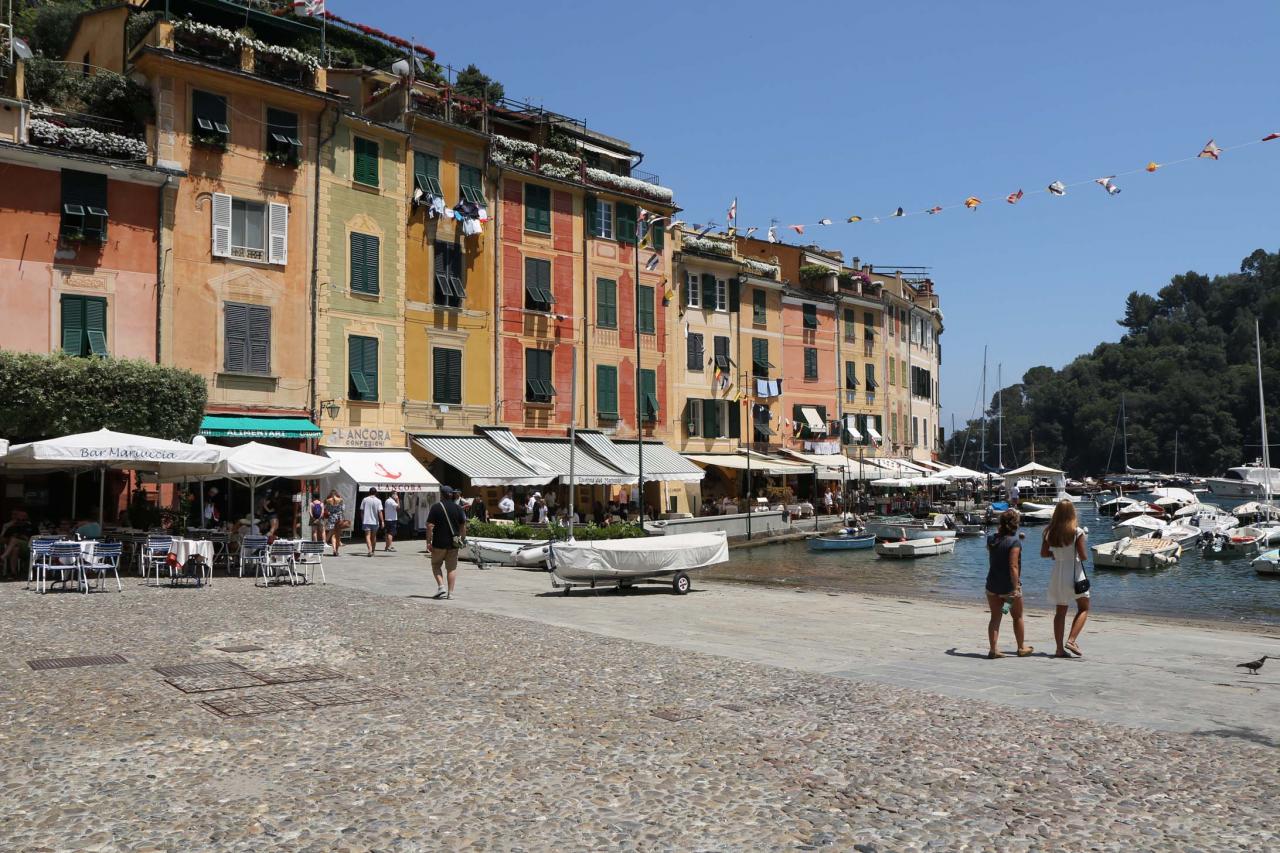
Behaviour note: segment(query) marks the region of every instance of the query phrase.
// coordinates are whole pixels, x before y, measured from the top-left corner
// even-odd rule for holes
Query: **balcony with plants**
[[[31,145],[78,154],[123,161],[146,162],[150,150],[145,140],[145,128],[153,115],[150,92],[127,77],[104,70],[85,76],[78,67],[36,56],[26,63],[23,95],[30,103],[26,140]]]

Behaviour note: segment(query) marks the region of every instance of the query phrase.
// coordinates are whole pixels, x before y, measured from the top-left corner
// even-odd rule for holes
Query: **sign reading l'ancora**
[[[350,428],[334,427],[329,430],[325,443],[326,446],[339,447],[378,448],[397,447],[401,446],[401,442],[393,437],[389,430],[374,428]]]

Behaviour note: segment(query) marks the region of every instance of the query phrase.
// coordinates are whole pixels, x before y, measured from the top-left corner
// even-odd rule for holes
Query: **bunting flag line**
[[[682,228],[686,224],[685,221],[676,219],[672,221],[665,230],[669,233],[673,233],[677,230]]]
[[[646,263],[645,266],[646,271],[652,272],[658,267],[661,261],[661,254],[654,253]]]
[[[1003,196],[1010,205],[1017,204],[1029,195],[1040,193],[1058,197],[1065,196],[1069,188],[1097,182],[1110,196],[1118,195],[1122,190],[1115,182],[1115,178],[1142,172],[1153,174],[1170,166],[1183,164],[1198,159],[1219,161],[1224,153],[1251,145],[1268,142],[1280,139],[1280,131],[1269,133],[1252,141],[1220,147],[1212,137],[1196,154],[1167,162],[1149,161],[1144,166],[1110,175],[1105,178],[1093,178],[1068,183],[1056,179],[1044,189],[1027,192],[1021,189]],[[982,203],[981,196],[970,195],[960,204],[946,206],[938,205],[909,212],[903,207],[897,207],[892,213],[884,214],[883,218],[904,218],[920,214],[935,215],[953,207],[963,206],[971,211],[977,210]],[[785,226],[803,237],[807,226],[830,226],[834,220],[822,216],[813,222],[796,223]],[[883,216],[865,217],[854,213],[843,220],[850,225],[864,221],[879,224]],[[767,230],[768,242],[778,242],[776,218]],[[729,210],[736,220],[736,195]],[[747,229],[747,237],[761,229],[753,226]],[[710,228],[699,231],[699,236],[704,236]],[[678,225],[674,223],[670,231]]]

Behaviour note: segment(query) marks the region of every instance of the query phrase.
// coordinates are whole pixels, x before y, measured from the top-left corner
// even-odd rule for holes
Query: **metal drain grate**
[[[265,684],[281,684],[342,678],[346,677],[343,673],[323,666],[315,665],[300,665],[270,670],[254,670],[251,674]]]
[[[260,687],[263,683],[251,673],[246,671],[235,671],[206,675],[184,676],[175,676],[165,679],[167,683],[185,693],[198,693],[252,687]]]
[[[385,688],[352,686],[336,687],[316,687],[304,690],[283,692],[259,692],[248,694],[239,694],[208,699],[200,703],[208,710],[224,718],[237,718],[304,710],[314,710],[325,707],[355,704],[379,700],[400,698],[399,694]]]
[[[207,676],[241,672],[246,668],[242,665],[231,661],[216,661],[212,662],[153,667],[154,671],[167,678],[182,677]]]
[[[697,712],[688,711],[672,708],[660,708],[649,711],[652,715],[671,722],[675,722],[698,718]]]
[[[89,667],[129,663],[125,658],[117,654],[101,656],[87,656],[56,658],[49,658],[33,660],[27,662],[31,669],[37,671],[81,667]]]
[[[217,650],[227,653],[241,653],[264,650],[264,647],[256,645],[249,644],[245,645],[236,645],[221,647],[217,647]]]

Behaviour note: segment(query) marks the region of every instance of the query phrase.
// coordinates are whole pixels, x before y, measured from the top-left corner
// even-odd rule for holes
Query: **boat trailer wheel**
[[[685,595],[691,590],[691,583],[688,575],[683,572],[676,574],[672,582],[673,590],[676,595]]]

